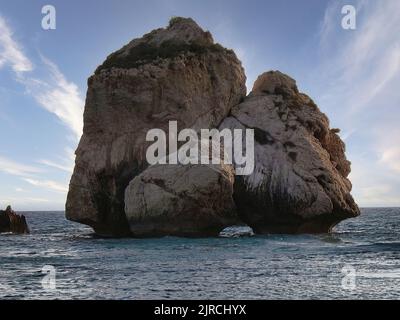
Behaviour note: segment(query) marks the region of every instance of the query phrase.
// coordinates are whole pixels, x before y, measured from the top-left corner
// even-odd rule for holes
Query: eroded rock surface
[[[108,57],[89,79],[84,116],[84,131],[76,153],[76,162],[67,199],[66,214],[68,219],[89,225],[101,236],[132,236],[141,237],[170,235],[199,236],[217,235],[222,229],[231,225],[247,223],[256,233],[277,233],[327,232],[341,220],[357,216],[360,212],[350,193],[352,187],[348,178],[350,163],[345,156],[345,147],[338,134],[338,130],[330,128],[328,119],[308,96],[299,92],[295,80],[279,72],[266,72],[257,79],[251,92],[246,98],[245,77],[243,69],[234,52],[214,43],[211,34],[202,30],[192,19],[174,18],[168,27],[155,30],[139,39],[134,40]],[[221,165],[157,165],[149,167],[145,157],[146,151],[151,142],[146,142],[146,134],[151,129],[158,128],[168,132],[169,121],[177,121],[179,130],[190,127],[195,130],[215,128],[255,129],[255,170],[251,175],[233,177],[234,167]]]
[[[146,132],[154,128],[160,128],[167,131],[169,119],[178,121],[179,130],[183,128],[210,128],[218,126],[229,113],[232,107],[238,103],[246,93],[244,72],[240,62],[234,53],[214,43],[211,34],[202,30],[192,19],[178,18],[172,20],[168,28],[155,30],[139,39],[134,40],[120,50],[110,55],[89,80],[84,116],[84,132],[77,150],[75,168],[71,181],[66,206],[66,215],[68,219],[90,225],[99,235],[122,236],[131,234],[125,214],[124,194],[129,182],[146,168],[145,152],[149,144],[145,142]]]
[[[234,198],[241,218],[257,233],[317,233],[330,231],[333,226],[344,219],[357,216],[360,212],[350,193],[352,186],[347,177],[350,171],[350,163],[345,156],[345,147],[337,133],[338,129],[330,129],[328,119],[308,96],[299,92],[293,79],[279,72],[272,71],[262,74],[256,81],[252,91],[244,102],[233,108],[231,116],[224,120],[220,128],[251,128],[255,130],[255,169],[252,175],[236,177]]]
[[[133,179],[126,190],[125,201],[126,213],[130,227],[133,236],[162,236],[166,235],[181,236],[218,236],[219,232],[226,227],[240,222],[236,212],[233,196],[234,170],[232,165],[155,165],[150,167],[137,177]]]

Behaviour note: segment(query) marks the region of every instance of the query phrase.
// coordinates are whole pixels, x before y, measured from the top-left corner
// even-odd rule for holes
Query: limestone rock
[[[125,189],[131,180],[146,168],[145,153],[149,143],[144,142],[148,129],[159,128],[167,131],[169,120],[177,120],[179,128],[191,128],[196,129],[217,127],[230,111],[246,94],[244,71],[234,52],[214,43],[211,34],[202,30],[192,19],[174,18],[167,28],[155,30],[139,39],[135,39],[121,49],[110,55],[89,79],[84,116],[84,127],[83,134],[76,153],[75,169],[71,181],[66,206],[66,217],[71,220],[90,225],[98,234],[106,236],[123,236],[130,235],[130,229],[124,211],[125,206],[124,199]]]
[[[328,119],[308,96],[299,92],[295,80],[277,71],[264,73],[256,81],[252,91],[246,98],[245,77],[243,69],[234,52],[214,43],[211,34],[202,30],[191,18],[173,18],[167,28],[160,28],[132,41],[108,57],[89,79],[84,116],[84,131],[76,153],[76,161],[66,204],[66,218],[92,226],[97,234],[105,236],[133,236],[142,237],[172,235],[195,236],[217,235],[225,227],[246,223],[257,233],[282,232],[287,233],[326,232],[343,219],[357,216],[360,212],[350,193],[352,187],[349,179],[350,163],[345,156],[345,146],[338,134],[338,129],[331,129]],[[167,132],[169,121],[178,121],[178,131],[189,127],[197,132],[201,129],[220,128],[240,129],[253,128],[255,135],[255,170],[250,176],[234,176],[232,165],[157,165],[149,167],[145,158],[146,151],[151,142],[146,142],[146,134],[151,129],[159,128]]]
[[[0,210],[0,233],[7,232],[9,232],[19,234],[29,234],[29,229],[24,215],[19,215],[14,212],[9,205],[5,210]]]
[[[232,165],[203,165],[153,165],[132,180],[125,192],[125,209],[132,235],[137,237],[160,236],[170,235],[175,236],[217,236],[221,230],[228,226],[239,223],[233,198],[234,171]]]
[[[219,128],[251,128],[255,130],[255,169],[252,175],[236,177],[234,198],[241,218],[257,233],[317,233],[330,231],[333,226],[344,219],[357,216],[360,212],[350,193],[352,186],[347,177],[350,171],[350,163],[345,156],[345,147],[336,130],[330,129],[328,119],[308,96],[298,91],[295,81],[283,73],[271,71],[263,74],[257,80],[252,91],[246,99],[232,110],[231,116],[225,119]]]

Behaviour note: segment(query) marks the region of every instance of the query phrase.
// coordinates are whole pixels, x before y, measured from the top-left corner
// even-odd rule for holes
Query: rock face
[[[84,131],[76,153],[76,163],[69,190],[66,206],[66,218],[89,225],[98,233],[102,235],[123,236],[131,234],[124,210],[124,199],[125,189],[131,180],[147,167],[145,153],[148,145],[145,140],[148,129],[159,128],[167,131],[169,119],[178,121],[179,130],[183,128],[191,128],[195,129],[217,127],[246,93],[244,72],[240,62],[234,53],[214,43],[211,34],[202,30],[192,19],[174,18],[167,28],[155,30],[139,39],[134,40],[120,50],[110,55],[89,80],[84,116]]]
[[[134,40],[108,57],[89,79],[84,116],[84,131],[76,153],[76,162],[66,204],[66,218],[89,225],[101,236],[133,236],[140,237],[169,235],[200,236],[217,235],[222,229],[231,225],[247,223],[257,233],[282,232],[289,233],[312,232],[327,232],[339,221],[360,214],[350,194],[351,184],[347,177],[350,171],[350,163],[346,160],[344,145],[337,134],[338,130],[329,128],[329,121],[308,96],[299,92],[293,79],[279,72],[266,72],[258,78],[251,93],[246,98],[245,75],[240,62],[232,51],[215,44],[210,33],[203,31],[192,19],[174,18],[167,28],[155,30],[139,39]],[[158,128],[168,132],[168,123],[173,120],[178,122],[178,130],[189,128],[196,130],[214,128],[255,129],[255,170],[250,176],[234,176],[233,166],[215,165],[157,165],[148,167],[145,155],[150,142],[146,142],[146,134],[151,129]]]
[[[14,212],[9,205],[5,210],[0,210],[0,233],[7,232],[9,232],[19,234],[29,234],[29,229],[24,215],[19,215]]]
[[[234,170],[232,165],[153,165],[132,180],[125,192],[125,209],[132,235],[137,237],[166,235],[181,236],[218,236],[219,232],[226,227],[241,222],[237,216],[233,196]]]
[[[299,92],[295,81],[282,73],[273,71],[262,74],[256,81],[252,91],[242,103],[232,109],[231,116],[225,119],[219,128],[253,128],[255,133],[255,168],[252,175],[236,177],[234,198],[241,218],[257,233],[318,233],[330,231],[333,226],[344,219],[357,216],[360,212],[350,193],[352,186],[347,177],[350,171],[350,163],[345,156],[345,146],[337,134],[338,129],[330,129],[328,118],[323,114],[309,97]]]

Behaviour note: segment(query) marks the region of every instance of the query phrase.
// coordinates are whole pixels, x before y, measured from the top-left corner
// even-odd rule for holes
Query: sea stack
[[[210,33],[203,30],[190,18],[173,18],[166,29],[157,29],[139,39],[135,39],[118,51],[110,55],[89,79],[84,116],[84,127],[83,134],[76,153],[76,162],[66,203],[66,215],[68,219],[90,225],[98,234],[106,236],[125,236],[131,234],[125,211],[125,190],[129,183],[148,166],[145,156],[146,150],[150,143],[146,143],[146,134],[150,129],[159,128],[167,131],[169,121],[177,121],[179,129],[186,128],[200,129],[217,127],[229,113],[233,106],[237,105],[246,94],[244,71],[234,52],[215,43]]]
[[[351,167],[344,154],[345,148],[335,129],[330,129],[328,120],[309,97],[299,92],[293,79],[279,72],[268,72],[261,75],[254,85],[252,92],[246,98],[245,75],[241,63],[233,51],[215,43],[210,33],[203,30],[190,18],[173,18],[167,28],[157,29],[133,41],[109,56],[88,80],[88,89],[84,114],[84,131],[76,153],[76,161],[66,204],[66,217],[70,220],[89,225],[100,235],[113,237],[128,236],[140,237],[173,235],[184,236],[213,236],[233,224],[248,224],[257,233],[282,232],[286,233],[327,232],[341,220],[359,215],[359,211],[350,194],[351,184],[347,177]],[[148,165],[145,155],[150,142],[146,142],[146,132],[157,127],[167,132],[169,121],[177,121],[179,129],[190,128],[195,130],[216,128],[255,129],[255,170],[251,176],[235,176],[235,166],[174,165]]]
[[[29,229],[26,220],[25,216],[16,214],[11,208],[11,206],[7,206],[6,210],[0,210],[0,233],[11,232],[11,233],[20,234],[29,234]]]

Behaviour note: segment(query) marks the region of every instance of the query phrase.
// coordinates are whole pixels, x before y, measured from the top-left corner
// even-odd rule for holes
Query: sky
[[[226,47],[234,49],[246,71],[248,92],[258,75],[269,70],[279,70],[296,79],[299,89],[310,96],[329,117],[332,127],[341,129],[341,136],[347,146],[347,156],[352,163],[350,178],[353,184],[353,195],[361,207],[382,206],[400,206],[400,0],[344,0],[257,0],[148,0],[144,1],[126,0],[45,0],[0,0],[0,208],[11,204],[15,210],[63,210],[74,163],[74,155],[82,130],[82,117],[87,86],[87,79],[109,54],[130,41],[156,28],[166,26],[172,16],[192,17],[200,26],[212,33],[215,40]],[[42,29],[43,5],[53,5],[56,10],[56,30]],[[353,5],[356,10],[356,30],[342,29],[343,5]]]

